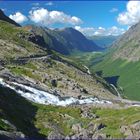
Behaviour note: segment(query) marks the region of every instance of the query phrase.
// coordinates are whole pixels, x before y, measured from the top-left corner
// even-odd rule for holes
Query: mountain
[[[116,95],[115,90],[108,85],[104,80],[94,75],[88,74],[87,69],[83,66],[70,60],[64,56],[58,55],[53,51],[43,48],[42,46],[44,43],[45,38],[43,39],[40,34],[36,34],[28,29],[11,24],[11,21],[3,19],[4,20],[0,20],[0,44],[1,48],[0,55],[0,92],[1,90],[0,99],[0,138],[17,137],[17,139],[25,137],[35,137],[35,139],[42,137],[51,137],[58,134],[63,136],[70,135],[73,130],[65,120],[65,115],[72,118],[71,122],[77,118],[76,122],[81,119],[80,112],[79,114],[80,109],[76,108],[76,109],[69,107],[62,107],[65,106],[79,105],[84,104],[91,103],[95,104],[97,102],[107,104],[111,102],[106,100],[119,98]],[[47,114],[41,113],[45,108]],[[53,114],[52,110],[57,110]],[[50,48],[49,43],[47,47]],[[58,125],[56,122],[56,117],[57,119]],[[42,39],[42,42],[39,40]],[[63,116],[61,119],[61,115]]]
[[[100,46],[98,46],[93,42],[89,40],[80,32],[72,28],[66,28],[62,29],[56,29],[55,31],[59,33],[57,34],[59,34],[64,38],[66,39],[64,40],[68,40],[68,44],[72,47],[70,47],[72,50],[77,49],[75,50],[79,50],[83,52],[88,52],[101,50],[102,49],[98,47]]]
[[[0,8],[0,20],[3,20],[15,25],[16,26],[20,27],[20,25],[16,23],[16,22],[12,20],[4,14],[4,13]]]
[[[115,36],[109,35],[111,36],[94,36],[86,37],[96,43],[97,45],[103,48],[107,48],[112,46],[111,45],[119,38],[119,36]]]
[[[43,36],[46,35],[46,30],[52,31],[48,29],[38,30],[34,33],[31,27],[18,27],[4,20],[0,20],[0,45],[1,49],[0,54],[0,139],[26,139],[30,140],[35,139],[39,139],[43,140],[50,139],[99,139],[128,138],[137,139],[139,138],[140,124],[139,116],[140,116],[139,102],[121,99],[116,88],[108,83],[102,78],[91,72],[85,65],[73,60],[66,56],[58,53],[51,49],[51,42],[46,45],[47,39],[51,41],[51,39]],[[59,33],[56,34],[60,37]]]
[[[77,51],[85,52],[98,51],[103,49],[99,47],[95,44],[95,43],[89,40],[82,34],[78,31],[72,28],[56,29],[51,29],[43,27],[38,27],[31,25],[33,26],[27,26],[23,28],[30,29],[30,31],[35,33],[38,34],[44,38],[46,45],[46,46],[43,45],[43,47],[46,47],[48,46],[49,48],[54,50],[62,54],[63,54],[67,55]]]
[[[119,77],[117,83],[118,83],[118,87],[121,89],[124,94],[125,97],[131,99],[136,100],[140,100],[140,93],[139,95],[140,88],[139,84],[140,70],[140,38],[139,40],[140,32],[140,22],[133,26],[114,43],[113,44],[111,49],[110,52],[100,59],[102,60],[94,66],[92,66],[92,69],[94,69],[94,71],[103,71],[103,76],[108,77],[114,76],[118,76]]]

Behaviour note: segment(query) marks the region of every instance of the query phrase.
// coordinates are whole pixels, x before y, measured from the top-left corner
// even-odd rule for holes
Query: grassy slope
[[[125,125],[129,125],[134,123],[138,121],[136,120],[139,120],[139,117],[140,113],[139,115],[140,108],[130,108],[126,109],[120,109],[122,110],[113,109],[115,110],[111,109],[93,109],[93,112],[94,110],[99,117],[100,115],[100,118],[94,122],[98,123],[96,122],[101,122],[107,125],[108,126],[101,131],[103,132],[107,135],[113,136],[113,138],[117,138],[124,137],[122,133],[119,132],[121,131],[117,128],[120,128],[120,126]]]
[[[92,62],[94,59],[102,54],[102,52],[86,52],[82,53],[84,52],[77,52],[79,51],[75,52],[68,56],[66,56],[74,62],[79,63],[82,65],[80,66],[87,65],[85,66],[90,66]]]
[[[107,109],[93,108],[89,111],[96,113],[95,114],[99,116],[100,117],[96,119],[82,118],[80,114],[81,113],[80,108],[70,107],[57,107],[49,105],[49,106],[40,105],[32,103],[19,96],[12,91],[1,87],[0,90],[0,130],[3,130],[12,131],[10,127],[3,123],[1,119],[3,118],[10,121],[13,124],[18,128],[18,131],[21,131],[27,135],[31,137],[46,137],[50,131],[51,132],[54,128],[58,128],[59,132],[66,136],[66,135],[73,134],[73,130],[71,128],[72,125],[80,122],[85,129],[90,121],[91,122],[98,124],[102,123],[108,126],[101,130],[101,131],[105,133],[109,136],[113,138],[118,138],[125,137],[119,130],[120,126],[123,125],[127,125],[132,124],[139,120],[140,112],[140,108],[132,108],[119,110],[111,109]]]
[[[140,100],[140,92],[139,94],[140,88],[140,79],[139,81],[140,73],[140,63],[138,62],[129,62],[125,60],[117,59],[114,61],[108,58],[102,61],[102,62],[97,64],[97,65],[91,67],[92,70],[94,71],[98,71],[102,70],[103,72],[103,76],[120,76],[118,82],[118,86],[119,86],[124,89],[123,90],[124,96],[130,99],[135,100]]]
[[[138,62],[128,62],[127,60],[123,60],[119,59],[113,60],[111,55],[114,50],[110,50],[111,53],[107,54],[109,55],[104,55],[104,53],[84,53],[86,54],[80,53],[74,54],[69,58],[73,59],[76,63],[76,61],[81,63],[82,64],[87,65],[90,69],[90,71],[94,73],[94,72],[99,71],[103,71],[103,77],[118,76],[120,76],[118,80],[118,88],[119,86],[122,90],[123,88],[123,96],[126,98],[134,100],[140,100],[140,92],[139,94],[140,88],[140,79],[139,81],[140,73],[140,63]],[[101,58],[102,61],[97,61],[96,63],[97,58]]]
[[[16,57],[21,56],[27,56],[35,54],[39,54],[44,53],[39,47],[31,42],[30,42],[26,40],[22,37],[20,37],[20,35],[24,36],[28,36],[29,34],[29,32],[28,32],[23,29],[19,27],[17,27],[11,24],[4,21],[1,21],[0,19],[0,39],[4,40],[3,41],[3,42],[4,43],[0,42],[0,46],[2,50],[0,53],[0,57],[5,56],[3,57],[7,59]]]

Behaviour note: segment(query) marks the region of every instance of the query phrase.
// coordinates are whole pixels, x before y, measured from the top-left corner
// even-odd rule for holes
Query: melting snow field
[[[102,104],[106,103],[107,104],[111,104],[112,102],[104,100],[100,100],[97,98],[89,97],[82,99],[72,98],[74,97],[62,98],[61,96],[61,98],[57,96],[44,91],[39,90],[32,87],[31,87],[21,84],[13,82],[9,83],[11,84],[6,83],[3,79],[0,78],[0,84],[1,86],[9,88],[13,90],[17,93],[21,95],[23,97],[27,99],[36,103],[43,104],[49,105],[47,104],[49,104],[61,106],[65,106],[73,104],[93,104],[91,103],[96,104],[96,103],[98,104]],[[12,85],[14,86],[11,86]],[[16,88],[17,87],[19,88]]]

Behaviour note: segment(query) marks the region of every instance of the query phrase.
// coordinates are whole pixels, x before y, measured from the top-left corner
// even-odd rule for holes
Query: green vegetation
[[[4,130],[7,131],[11,130],[11,127],[7,124],[4,122],[2,118],[0,118],[0,130]],[[1,110],[0,112],[1,114]]]
[[[132,124],[136,122],[140,119],[140,108],[129,108],[127,109],[117,109],[119,110],[115,109],[93,109],[92,111],[96,113],[99,117],[99,119],[94,121],[94,122],[98,123],[102,123],[106,125],[106,126],[108,126],[101,130],[107,135],[112,137],[113,138],[120,138],[125,137],[120,131],[120,129],[119,131],[120,126],[127,125],[127,126]]]
[[[81,115],[81,110],[78,106],[77,108],[73,107],[63,107],[48,105],[41,105],[33,103],[28,101],[22,97],[14,93],[13,91],[6,88],[0,88],[0,115],[1,113],[0,120],[0,128],[1,130],[12,131],[12,128],[3,122],[2,119],[8,120],[11,123],[16,126],[17,130],[22,132],[28,136],[31,136],[35,138],[40,137],[46,137],[49,133],[55,129],[56,129],[62,134],[66,136],[66,135],[70,135],[74,133],[72,129],[72,125],[74,124],[81,123],[83,128],[87,128],[88,124],[92,122],[97,125],[102,123],[106,125],[107,126],[99,131],[101,131],[107,134],[108,137],[113,138],[120,138],[125,137],[120,131],[120,126],[125,125],[130,125],[140,120],[140,108],[135,107],[126,109],[109,109],[93,108],[89,111],[94,113],[99,117],[97,118],[88,118],[84,117],[84,119]]]
[[[140,71],[140,63],[138,62],[129,62],[126,60],[124,60],[118,59],[114,61],[110,59],[105,59],[103,62],[99,63],[96,65],[91,67],[91,70],[95,72],[96,71],[103,71],[103,77],[114,76],[119,76],[118,83],[118,85],[123,91],[124,96],[130,99],[135,100],[140,100],[139,92],[140,90],[140,85],[139,87],[140,82],[139,80],[140,74],[139,69]]]
[[[75,52],[68,56],[69,60],[70,58],[72,62],[73,59],[73,62],[80,63],[81,65],[85,65],[89,67],[92,63],[93,60],[98,57],[102,55],[102,52],[83,52],[85,53],[81,52]]]
[[[8,61],[11,57],[12,58],[20,56],[27,56],[38,53],[38,54],[45,53],[40,49],[39,48],[39,47],[31,42],[30,42],[25,38],[29,38],[28,37],[30,33],[30,32],[27,31],[22,28],[18,27],[15,26],[7,22],[3,21],[0,20],[0,38],[4,41],[1,41],[1,47],[4,47],[4,49],[2,49],[1,54],[0,52],[2,58],[3,55]]]
[[[34,125],[35,118],[34,117],[37,110],[37,107],[35,106],[31,103],[27,101],[27,100],[16,94],[15,93],[15,92],[6,88],[2,88],[1,86],[0,91],[0,110],[1,118],[2,118],[9,121],[11,123],[16,126],[17,130],[22,132],[27,135],[30,136],[38,137],[41,134],[38,134],[37,130]],[[0,126],[2,126],[3,125],[1,121],[0,122]],[[7,131],[9,130],[7,129],[6,129]]]
[[[41,77],[37,74],[36,74],[32,71],[37,68],[32,64],[33,65],[29,65],[30,63],[26,65],[27,67],[26,69],[26,67],[22,66],[9,66],[9,69],[12,70],[10,71],[16,75],[21,76],[23,76],[21,75],[27,76],[36,80],[41,80]],[[31,69],[27,68],[30,67],[31,68],[33,69]]]

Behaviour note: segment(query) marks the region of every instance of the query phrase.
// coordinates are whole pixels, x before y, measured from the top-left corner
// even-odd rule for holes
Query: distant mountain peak
[[[20,27],[20,25],[14,21],[4,14],[4,13],[0,8],[0,20],[2,20],[10,23],[16,26]]]

